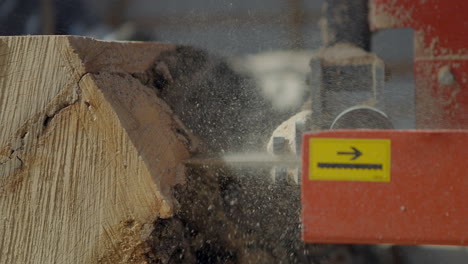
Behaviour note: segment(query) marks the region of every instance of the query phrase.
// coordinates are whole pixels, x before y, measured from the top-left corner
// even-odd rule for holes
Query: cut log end
[[[148,70],[162,52],[175,49],[174,45],[154,43],[121,43],[101,42],[87,38],[67,36],[29,36],[25,37],[0,37],[0,160],[0,214],[4,224],[0,226],[0,263],[94,263],[98,262],[121,263],[143,260],[144,242],[152,231],[153,221],[160,217],[170,217],[174,212],[175,202],[170,190],[176,184],[183,182],[178,166],[196,147],[196,140],[174,115],[166,103],[157,97],[154,90],[142,84],[135,76]]]

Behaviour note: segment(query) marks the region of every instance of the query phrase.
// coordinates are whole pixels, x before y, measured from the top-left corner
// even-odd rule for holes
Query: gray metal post
[[[322,30],[324,43],[325,46],[332,46],[338,43],[349,43],[368,51],[370,51],[370,40],[371,34],[368,21],[368,0],[326,0],[324,11],[325,16]]]

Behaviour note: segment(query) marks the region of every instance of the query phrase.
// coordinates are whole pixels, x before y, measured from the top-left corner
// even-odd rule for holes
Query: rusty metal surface
[[[465,17],[468,12],[468,2],[464,0],[445,1],[441,0],[423,0],[419,1],[409,0],[371,0],[370,17],[371,28],[374,30],[409,27],[414,29],[414,44],[415,58],[414,69],[415,77],[417,128],[468,128],[468,22]]]

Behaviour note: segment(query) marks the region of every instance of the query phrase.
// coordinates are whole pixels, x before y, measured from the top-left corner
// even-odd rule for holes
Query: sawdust
[[[146,84],[153,87],[159,96],[169,104],[174,112],[187,127],[201,138],[208,139],[204,141],[205,150],[212,153],[219,153],[227,151],[243,151],[247,149],[259,149],[266,141],[271,130],[285,117],[273,111],[271,104],[267,101],[255,87],[252,80],[235,72],[225,60],[215,56],[211,56],[205,51],[183,46],[178,46],[174,51],[164,52],[148,71],[145,78],[139,77]]]
[[[380,60],[375,54],[369,53],[353,45],[346,43],[340,43],[331,47],[323,49],[320,52],[323,65],[345,66],[352,65],[366,65],[376,63],[383,65],[383,61]]]
[[[444,80],[439,78],[440,72],[445,67],[453,67],[453,61],[467,60],[467,50],[463,48],[455,50],[451,49],[449,44],[453,39],[447,39],[440,36],[433,36],[434,32],[438,32],[437,27],[441,27],[435,22],[422,22],[414,18],[415,10],[415,6],[427,4],[425,0],[418,3],[403,5],[396,0],[392,0],[377,5],[371,1],[370,10],[370,22],[374,30],[377,29],[409,27],[414,28],[414,63],[416,95],[416,119],[418,128],[459,128],[455,120],[459,120],[460,110],[457,101],[463,85],[463,80],[453,80],[448,84],[444,84]],[[438,6],[430,6],[435,10],[431,12],[437,12]]]
[[[462,128],[457,126],[457,123],[452,121],[457,119],[459,108],[457,103],[462,87],[459,80],[454,79],[454,82],[449,85],[444,85],[438,82],[438,73],[441,69],[448,68],[453,64],[447,64],[443,61],[438,61],[434,62],[420,62],[415,65],[417,90],[416,93],[416,118],[418,128],[430,128],[434,129],[447,128]]]
[[[430,64],[426,65],[418,64],[415,67],[416,76],[415,74],[416,90],[416,112],[417,128],[434,128],[433,124],[441,123],[442,117],[443,107],[432,92],[430,88],[437,79],[432,76],[433,66]],[[417,89],[417,86],[424,87],[424,89]]]
[[[295,115],[309,94],[309,88],[305,81],[310,71],[309,63],[311,57],[315,56],[315,52],[308,50],[288,50],[284,51],[280,50],[278,51],[269,51],[237,57],[229,58],[229,64],[240,74],[247,76],[252,79],[264,98],[269,102],[271,102],[272,106],[275,110],[290,116]]]
[[[372,30],[381,29],[399,28],[410,27],[414,28],[414,42],[415,60],[428,59],[441,59],[448,60],[467,59],[466,49],[457,50],[455,51],[445,47],[440,38],[436,37],[430,39],[426,37],[426,33],[429,32],[434,31],[434,26],[430,24],[419,24],[420,21],[415,21],[413,17],[414,17],[416,3],[407,8],[408,5],[403,5],[397,0],[390,1],[386,1],[377,5],[372,1],[370,1],[370,14],[369,19]],[[420,3],[422,5],[426,4],[426,0],[421,0]]]
[[[152,227],[146,225],[142,225],[133,219],[128,219],[128,220],[121,222],[117,228],[117,234],[107,234],[119,238],[115,242],[112,248],[108,249],[99,260],[99,263],[142,263],[140,264],[146,263],[147,258],[146,255],[149,249],[146,243],[141,239],[149,237],[148,230],[152,230]]]
[[[271,185],[269,178],[269,170],[258,169],[232,170],[224,168],[214,169],[188,166],[184,168],[178,168],[179,174],[186,174],[184,183],[174,186],[173,193],[178,205],[174,217],[156,221],[154,230],[147,242],[149,249],[145,255],[149,263],[307,263],[349,263],[349,255],[358,254],[349,246],[328,246],[306,245],[301,241],[300,204],[300,186]],[[251,148],[255,150],[263,149],[273,130],[286,118],[275,113],[269,104],[264,101],[249,79],[231,70],[220,58],[212,57],[204,51],[180,46],[176,51],[163,54],[145,74],[139,76],[140,81],[156,90],[189,129],[204,142],[203,153],[221,153],[225,151],[245,150]]]
[[[426,39],[425,32],[431,31],[431,26],[428,26],[419,30],[415,30],[414,37],[414,41],[415,60],[467,60],[468,56],[466,50],[462,49],[456,51],[443,47],[443,46],[439,37],[435,37],[431,39]]]
[[[369,11],[370,10],[369,22],[372,29],[385,29],[392,28],[405,27],[411,23],[413,15],[414,9],[413,7],[408,9],[404,8],[399,2],[398,0],[393,0],[389,1],[381,2],[377,6],[374,1],[370,1]],[[394,14],[398,14],[398,17],[394,15]]]
[[[171,219],[161,219],[156,222],[154,231],[147,242],[151,250],[146,255],[148,263],[287,263],[352,264],[377,263],[371,249],[361,245],[359,249],[346,245],[306,245],[301,241],[300,206],[300,186],[276,186],[262,183],[258,175],[267,171],[252,171],[246,170],[239,172],[224,170],[212,170],[200,168],[189,168],[187,178],[187,184],[178,186],[174,189],[175,195],[180,204],[179,212]]]

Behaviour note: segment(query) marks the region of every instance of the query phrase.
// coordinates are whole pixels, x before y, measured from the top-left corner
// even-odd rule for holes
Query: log
[[[174,50],[175,46],[170,44],[125,42],[103,42],[83,37],[67,36],[25,36],[21,37],[0,37],[0,263],[130,263],[145,262],[145,241],[153,230],[153,222],[158,218],[172,217],[177,205],[170,189],[185,180],[179,164],[197,147],[197,141],[177,118],[167,104],[156,96],[156,92],[135,77],[145,73],[162,53]]]

